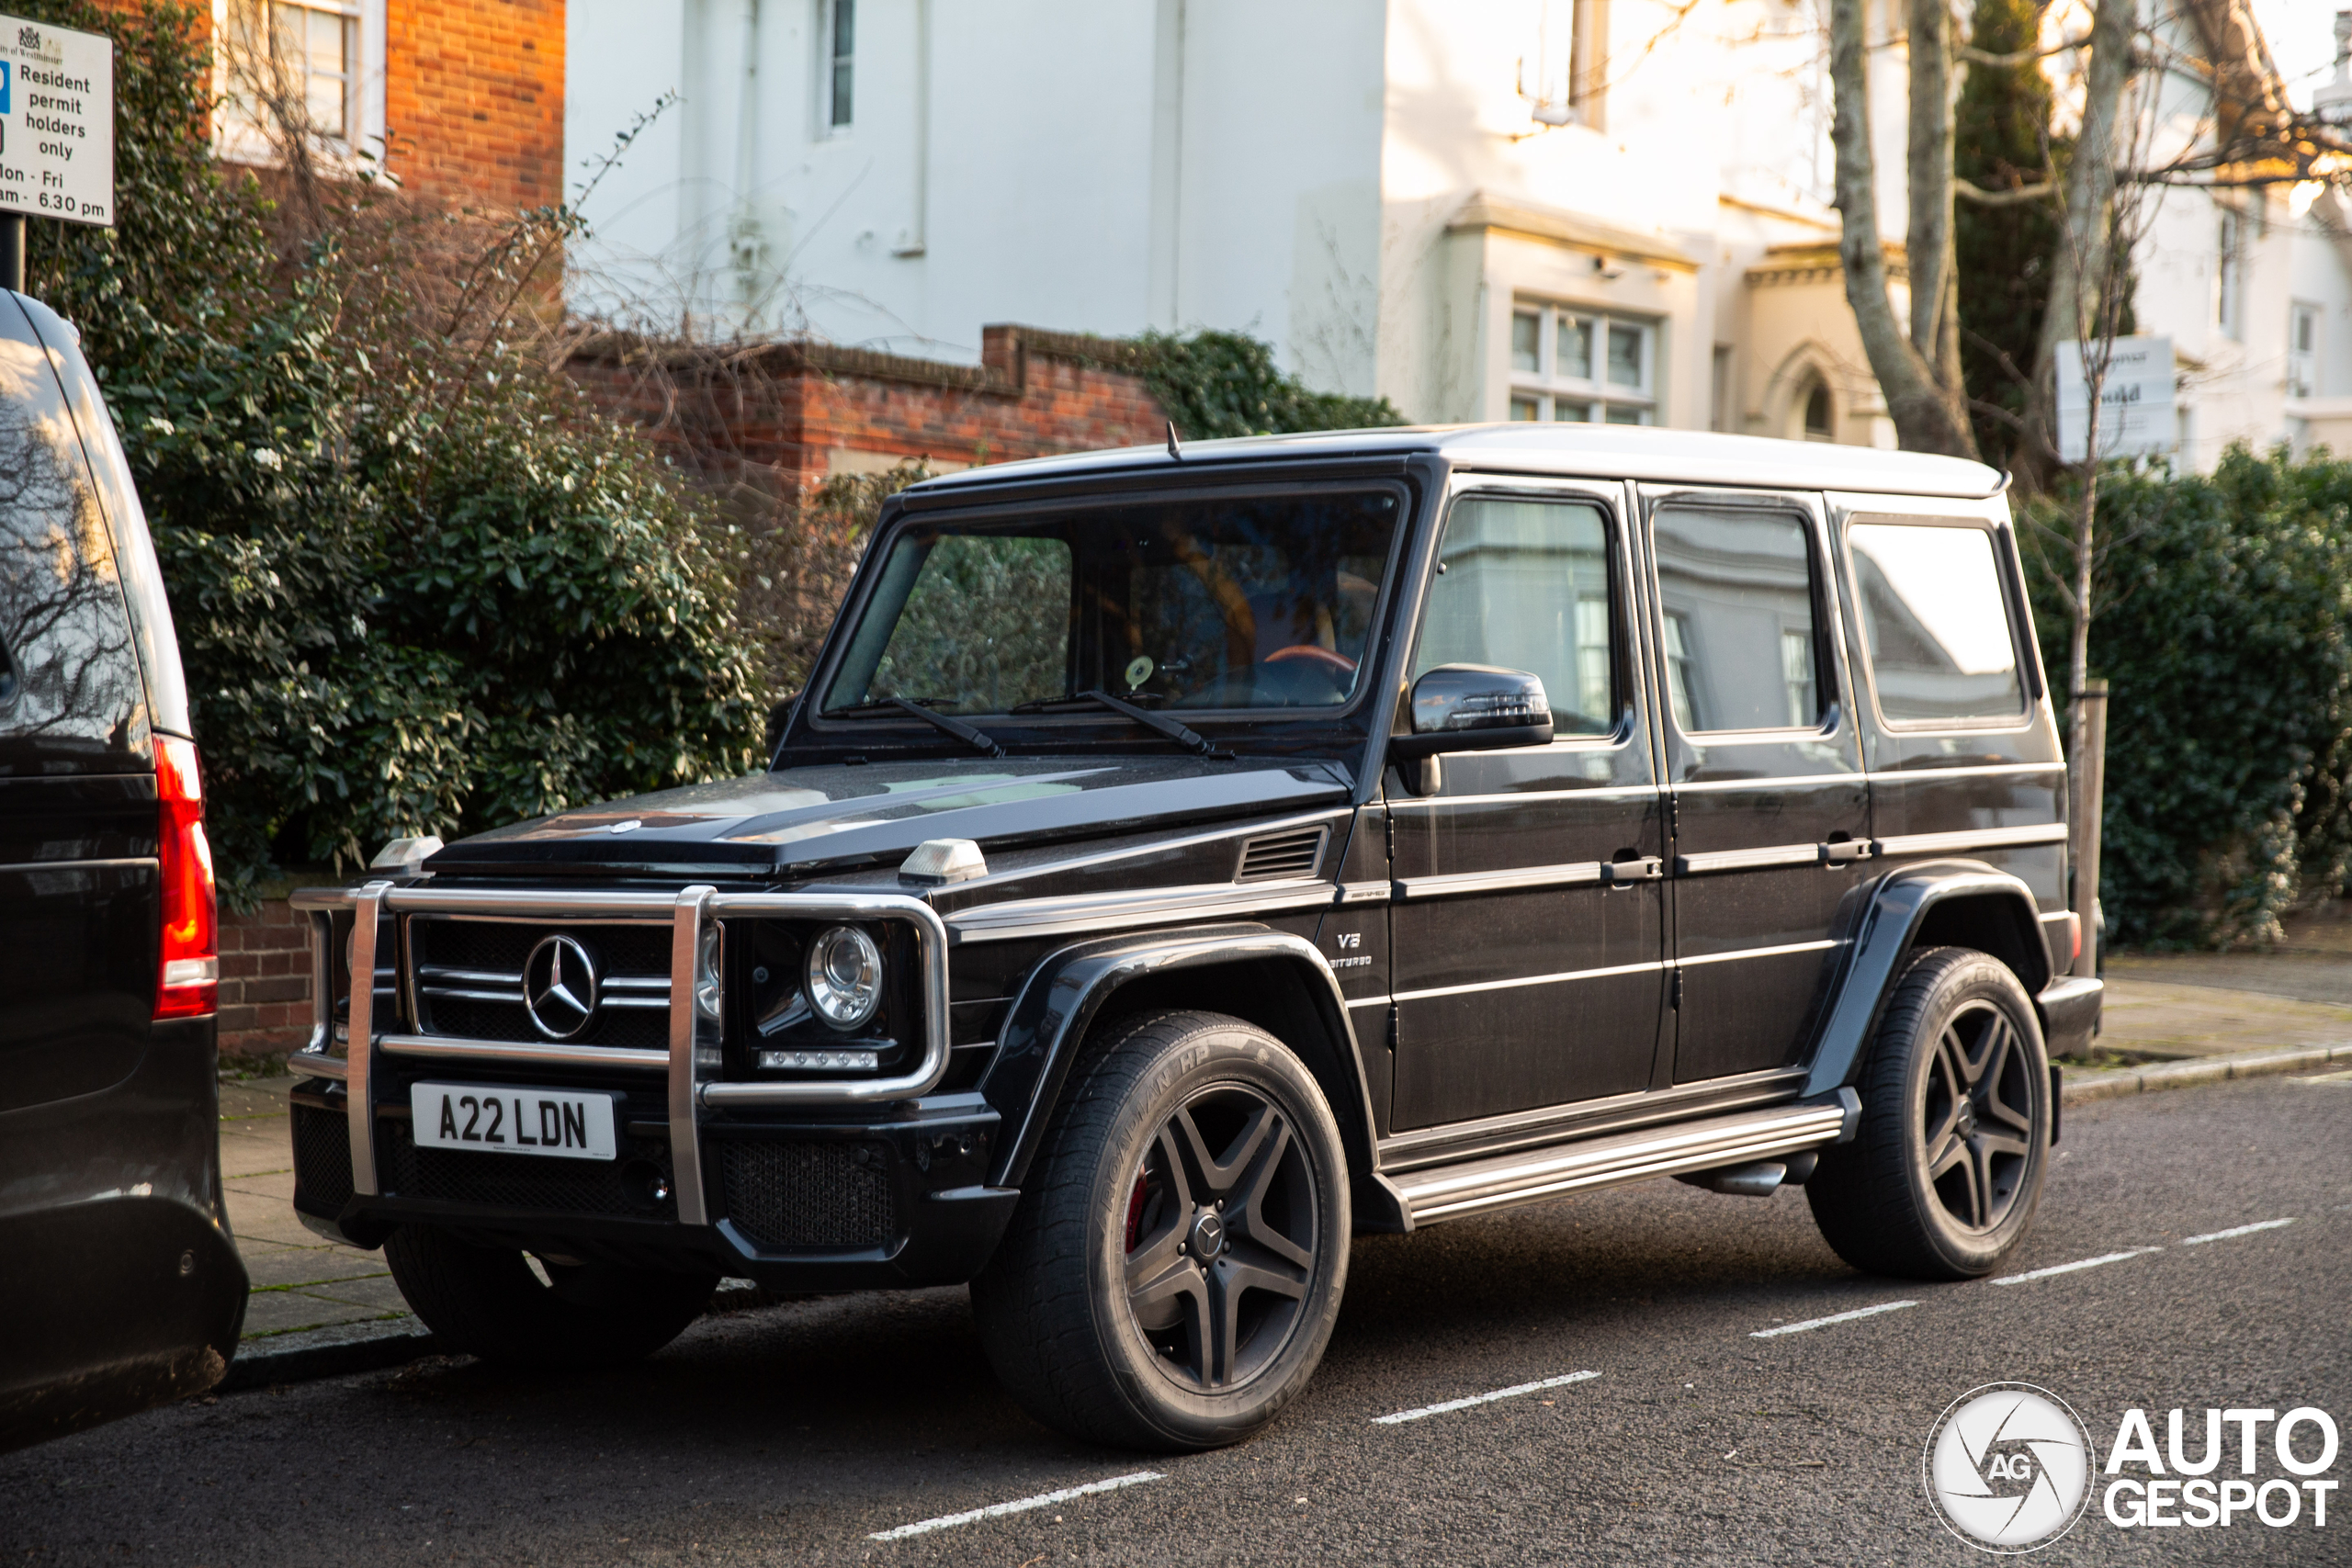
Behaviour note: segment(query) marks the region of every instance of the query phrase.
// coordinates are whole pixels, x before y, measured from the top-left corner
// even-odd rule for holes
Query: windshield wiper
[[[1003,759],[1007,754],[1001,744],[986,732],[951,716],[935,712],[914,700],[893,696],[826,710],[825,717],[836,717],[902,712],[922,719],[948,735],[964,741],[993,758]]]
[[[1045,711],[1056,705],[1084,702],[1098,705],[1123,716],[1206,757],[1217,760],[1232,760],[1234,755],[1173,718],[1122,700],[1098,689],[1090,689],[1065,698],[1030,701],[1017,705],[1012,711],[1017,713]]]

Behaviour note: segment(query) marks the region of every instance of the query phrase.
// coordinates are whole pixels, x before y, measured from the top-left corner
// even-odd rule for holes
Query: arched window
[[[1804,395],[1803,406],[1803,434],[1804,440],[1828,442],[1835,439],[1832,406],[1829,389],[1824,381],[1815,376]]]

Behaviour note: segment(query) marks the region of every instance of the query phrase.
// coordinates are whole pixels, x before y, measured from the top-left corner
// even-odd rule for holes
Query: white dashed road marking
[[[1918,1305],[1917,1301],[1906,1300],[1884,1303],[1815,1319],[1802,1321],[1751,1333],[1750,1337],[1761,1338],[1798,1333]]]
[[[2185,1238],[2180,1245],[2195,1245],[2235,1237],[2285,1226],[2295,1223],[2291,1217],[2256,1223],[2199,1235]]]
[[[894,1540],[960,1525],[1017,1513],[1164,1478],[1163,1472],[1141,1472],[915,1523],[871,1534],[869,1540]]]
[[[2098,1267],[2163,1250],[2160,1247],[2148,1247],[2131,1249],[1992,1280],[1988,1282],[1995,1285],[2013,1285]]]
[[[1588,1370],[1396,1413],[1374,1418],[1374,1424],[1395,1425],[1597,1378],[1599,1371]]]

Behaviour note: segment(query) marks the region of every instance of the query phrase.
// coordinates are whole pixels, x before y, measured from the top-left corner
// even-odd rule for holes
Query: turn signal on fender
[[[216,1010],[219,976],[217,897],[212,859],[203,822],[203,805],[197,749],[191,740],[159,735],[154,739],[160,832],[161,913],[160,968],[154,1017],[158,1020],[209,1015]]]

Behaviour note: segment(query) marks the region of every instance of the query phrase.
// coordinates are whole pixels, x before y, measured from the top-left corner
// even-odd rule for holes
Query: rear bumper
[[[2054,1057],[2082,1054],[2098,1032],[2100,1021],[2104,982],[2097,977],[2066,976],[2053,980],[2036,999],[2049,1055]]]
[[[977,1094],[940,1095],[858,1118],[724,1116],[701,1122],[697,1150],[707,1223],[684,1223],[677,1213],[678,1170],[658,1111],[624,1104],[620,1159],[604,1162],[420,1148],[410,1136],[404,1106],[377,1102],[375,1194],[353,1190],[345,1086],[318,1078],[297,1084],[293,1095],[297,1211],[315,1231],[361,1247],[378,1247],[396,1224],[437,1225],[479,1242],[651,1267],[713,1268],[786,1293],[962,1283],[981,1269],[1004,1232],[1019,1191],[983,1186],[1001,1119]]]
[[[227,1226],[219,1177],[215,1019],[208,1017],[156,1023],[138,1066],[123,1080],[96,1092],[27,1106],[0,1115],[0,1451],[72,1432],[210,1387],[235,1353],[246,1305],[248,1279]]]

